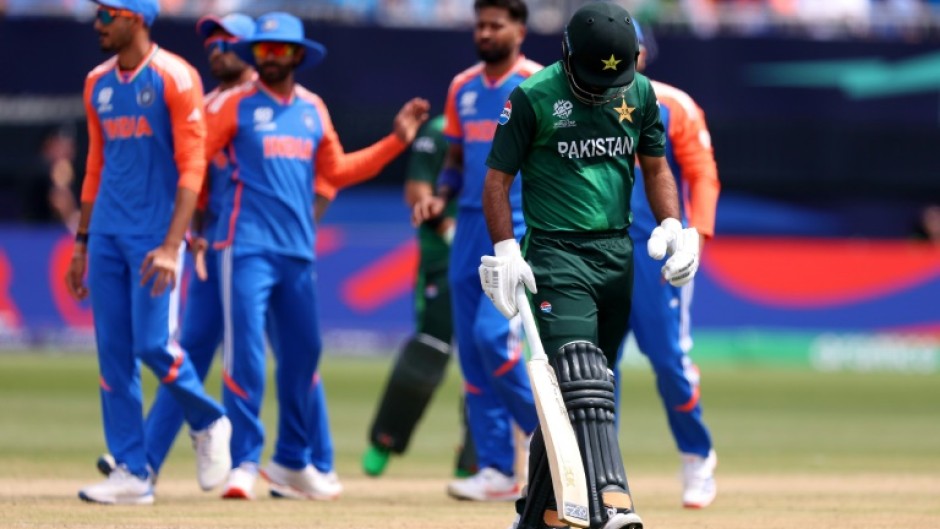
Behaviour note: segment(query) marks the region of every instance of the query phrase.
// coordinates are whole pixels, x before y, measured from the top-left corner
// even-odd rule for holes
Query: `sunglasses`
[[[128,18],[135,18],[139,16],[139,14],[128,10],[102,6],[100,6],[96,13],[96,19],[103,25],[109,25],[115,21],[116,19],[121,17]]]
[[[278,42],[261,42],[253,45],[252,50],[256,62],[260,62],[269,57],[280,58],[289,58],[294,56],[296,48],[294,44]]]
[[[232,47],[239,39],[228,37],[215,37],[206,40],[204,44],[205,49],[208,55],[212,55],[217,50],[221,53],[225,53],[232,51]]]

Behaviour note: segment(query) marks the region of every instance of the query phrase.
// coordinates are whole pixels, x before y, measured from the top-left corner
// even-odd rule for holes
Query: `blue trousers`
[[[88,247],[88,280],[94,317],[100,376],[102,410],[107,447],[117,463],[125,465],[131,473],[143,477],[148,475],[139,360],[144,363],[161,382],[161,389],[174,398],[184,419],[194,431],[203,429],[223,415],[223,408],[205,393],[199,377],[192,363],[178,344],[171,340],[171,292],[154,297],[150,294],[151,284],[140,286],[140,267],[147,252],[161,244],[164,236],[119,236],[92,234]]]
[[[657,388],[666,411],[668,423],[680,452],[707,456],[712,447],[711,435],[703,420],[699,386],[699,371],[687,353],[692,347],[689,312],[694,282],[682,287],[674,287],[662,279],[661,272],[663,261],[655,261],[643,250],[634,252],[634,284],[630,328],[642,353],[649,359],[656,376]],[[645,249],[648,237],[631,231],[636,249]],[[617,376],[619,389],[619,369],[614,369]],[[623,350],[622,346],[618,354],[618,363]]]
[[[482,291],[478,271],[481,255],[492,255],[493,248],[481,210],[461,209],[458,213],[457,227],[451,251],[451,265],[449,276],[451,285],[454,327],[458,346],[458,356],[465,383],[466,407],[469,428],[477,452],[479,468],[493,467],[507,475],[513,475],[514,444],[511,425],[513,421],[527,434],[531,434],[537,425],[538,420],[526,370],[520,319],[507,320],[495,307]],[[516,225],[516,236],[521,237],[526,229],[518,214]]]
[[[223,401],[233,425],[232,448],[233,467],[247,462],[259,464],[264,442],[264,428],[259,416],[266,381],[265,330],[271,335],[271,344],[277,364],[275,378],[279,409],[277,438],[273,458],[278,463],[292,469],[300,469],[311,463],[311,431],[315,429],[311,406],[314,377],[321,352],[321,342],[318,323],[314,262],[258,249],[229,247],[221,252],[221,281],[225,329],[223,343]]]
[[[181,325],[179,342],[182,348],[188,353],[200,380],[204,381],[211,366],[216,351],[223,341],[224,324],[219,275],[219,253],[211,249],[206,252],[206,264],[209,275],[205,282],[194,278],[189,284],[186,305]],[[182,411],[170,393],[160,388],[146,419],[147,459],[152,469],[158,473],[164,462],[183,423]],[[316,467],[324,473],[333,469],[333,445],[328,425],[311,446],[311,457]],[[325,393],[322,384],[318,383],[314,387],[312,398],[312,422],[317,423],[327,420]]]

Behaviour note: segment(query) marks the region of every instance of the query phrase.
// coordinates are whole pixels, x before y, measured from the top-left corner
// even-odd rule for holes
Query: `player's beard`
[[[512,52],[512,46],[508,45],[500,46],[501,45],[496,45],[488,49],[481,48],[478,44],[477,48],[477,52],[480,59],[485,63],[490,64],[502,62],[510,56]]]
[[[100,37],[99,43],[102,51],[108,53],[114,53],[119,51],[129,44],[132,40],[130,34],[122,34],[115,31],[110,31],[106,37]]]
[[[210,71],[213,77],[221,82],[226,83],[234,82],[240,78],[246,66],[238,60],[236,65],[231,64],[227,61],[219,60],[210,63]]]
[[[273,62],[266,62],[258,66],[258,73],[262,81],[269,85],[277,84],[286,80],[293,70],[292,66],[286,66]]]

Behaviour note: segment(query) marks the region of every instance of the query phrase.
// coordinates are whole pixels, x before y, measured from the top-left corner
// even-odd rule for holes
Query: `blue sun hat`
[[[158,0],[93,0],[94,3],[107,7],[118,9],[124,9],[141,15],[145,24],[150,27],[159,13],[159,4]]]
[[[303,25],[300,19],[288,13],[280,12],[272,12],[263,15],[257,19],[254,34],[249,38],[234,44],[232,49],[242,60],[251,65],[256,65],[251,47],[256,43],[263,42],[277,42],[295,44],[301,46],[305,49],[304,58],[296,69],[298,70],[311,67],[322,61],[326,54],[326,49],[322,44],[305,38]]]
[[[235,37],[241,40],[249,38],[254,34],[255,28],[255,22],[250,16],[239,13],[233,13],[221,18],[211,15],[203,17],[196,23],[196,30],[203,40],[207,39],[216,29],[221,29]]]

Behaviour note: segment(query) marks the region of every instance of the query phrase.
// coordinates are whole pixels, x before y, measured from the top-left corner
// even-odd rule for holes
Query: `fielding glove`
[[[666,218],[661,224],[653,230],[647,244],[648,253],[653,259],[660,260],[668,255],[669,257],[662,269],[662,275],[672,286],[683,286],[692,280],[699,266],[699,234],[695,228],[689,228],[683,229],[681,223],[675,218]]]
[[[494,256],[482,256],[479,271],[483,291],[501,313],[508,319],[514,317],[519,311],[515,301],[515,292],[517,284],[522,283],[533,293],[537,292],[533,273],[528,263],[523,259],[518,242],[514,239],[508,239],[494,244]]]

